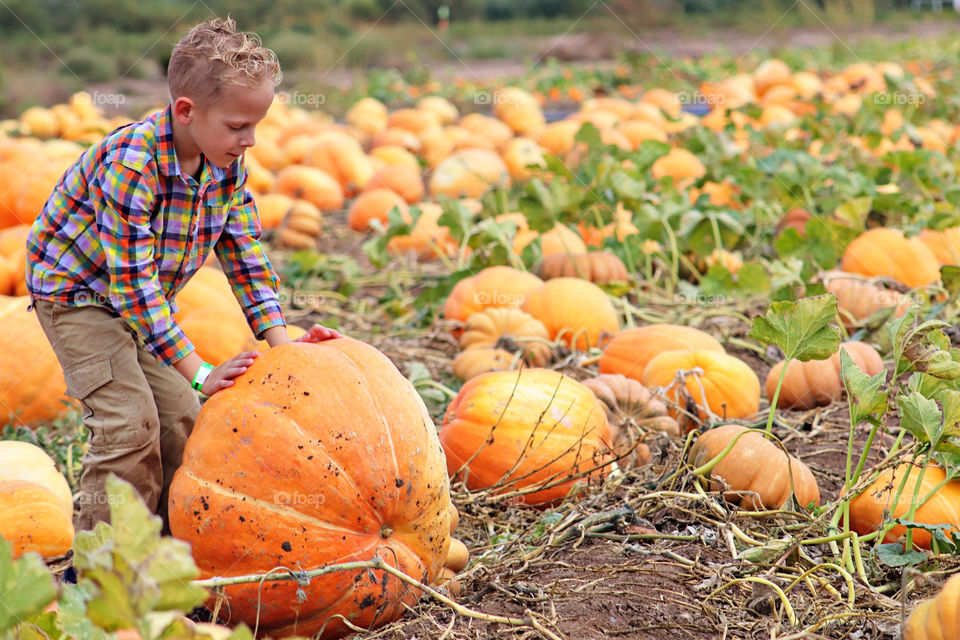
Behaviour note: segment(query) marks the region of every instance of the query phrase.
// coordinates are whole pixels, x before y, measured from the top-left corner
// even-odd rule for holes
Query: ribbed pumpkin
[[[625,266],[619,258],[611,253],[597,251],[571,255],[567,253],[556,253],[545,257],[538,266],[537,273],[540,277],[546,280],[559,277],[570,277],[581,278],[597,284],[622,283],[629,281],[629,275]]]
[[[885,511],[893,518],[903,517],[908,511],[919,477],[919,467],[904,463],[894,468],[882,471],[874,482],[849,502],[850,528],[860,534],[866,534],[878,530],[882,525]],[[960,480],[952,480],[941,487],[925,502],[917,508],[912,521],[928,524],[946,524],[951,531],[960,531]],[[918,499],[922,500],[945,479],[946,475],[942,468],[930,464],[919,483]],[[914,529],[912,538],[915,545],[928,550],[931,544],[931,534],[924,529]],[[906,527],[898,525],[886,533],[883,542],[890,543],[898,541],[906,532]],[[893,496],[903,480],[904,474],[908,475],[904,489],[897,504],[893,506]]]
[[[707,350],[724,352],[723,346],[710,335],[697,329],[680,325],[655,324],[626,329],[618,333],[605,348],[598,363],[599,373],[619,373],[639,381],[643,381],[643,376],[647,363],[662,352],[681,350]]]
[[[864,373],[873,376],[884,369],[882,358],[872,346],[858,341],[849,341],[841,344],[837,352],[825,360],[812,360],[805,362],[794,360],[790,361],[778,399],[777,406],[782,409],[808,409],[819,406],[826,406],[843,397],[844,389],[841,371],[840,349],[845,350]],[[767,398],[771,403],[784,363],[779,362],[772,367],[766,379],[765,386]]]
[[[280,565],[306,570],[324,565],[379,557],[426,584],[440,575],[449,545],[450,500],[444,459],[431,418],[417,392],[384,355],[364,343],[346,337],[317,344],[287,343],[268,350],[229,388],[213,396],[204,405],[185,449],[183,466],[177,471],[170,492],[170,521],[173,534],[191,544],[195,561],[204,576],[261,573]],[[380,626],[399,617],[420,595],[403,583],[376,571],[345,571],[314,578],[307,587],[289,581],[226,587],[231,617],[252,626],[258,619],[260,631],[275,637],[313,635],[326,625],[322,638],[341,637],[351,632],[333,616],[341,615],[360,627]],[[297,598],[302,588],[307,598]]]
[[[696,439],[688,455],[691,466],[700,467],[721,453],[737,435],[743,434],[723,459],[714,466],[710,474],[711,486],[714,490],[723,489],[730,490],[724,497],[747,509],[776,509],[783,505],[791,494],[791,475],[798,505],[805,507],[811,503],[819,505],[820,501],[819,487],[810,469],[796,457],[787,455],[775,444],[765,438],[761,432],[751,430],[739,425],[725,425],[708,430]]]
[[[50,420],[60,415],[71,401],[65,396],[66,386],[60,364],[34,313],[26,310],[30,302],[29,296],[13,297],[0,296],[0,331],[3,341],[0,354],[0,422],[24,425]]]
[[[580,235],[564,225],[558,224],[548,231],[541,233],[526,227],[525,220],[522,225],[518,225],[518,229],[513,241],[513,252],[519,256],[527,246],[536,239],[540,238],[540,253],[544,256],[551,256],[559,253],[566,254],[579,254],[586,253],[587,247]]]
[[[936,231],[928,229],[923,230],[918,236],[923,243],[930,249],[941,265],[960,265],[960,227],[953,227],[940,231]]]
[[[606,294],[596,284],[577,278],[556,278],[546,282],[536,289],[529,292],[521,305],[521,309],[541,321],[546,327],[552,340],[561,340],[574,349],[584,350],[600,345],[602,341],[616,334],[620,327],[619,316]]]
[[[276,191],[295,199],[300,198],[308,201],[322,211],[337,210],[343,208],[344,196],[343,189],[334,177],[315,167],[293,165],[284,168],[277,173]]]
[[[941,591],[935,597],[922,601],[911,614],[904,626],[903,633],[903,640],[946,640],[960,637],[960,575],[955,574],[946,583]]]
[[[897,306],[893,313],[895,317],[903,316],[911,302],[898,292],[882,288],[864,280],[862,276],[849,274],[839,271],[829,271],[824,274],[825,289],[836,296],[843,323],[849,331],[881,309]]]
[[[496,371],[505,371],[519,368],[522,364],[522,359],[516,354],[504,349],[496,347],[479,347],[461,351],[454,360],[452,364],[452,369],[455,376],[464,382],[485,373]]]
[[[0,535],[12,544],[14,558],[32,550],[46,557],[56,557],[64,554],[71,548],[74,531],[72,523],[73,501],[70,488],[50,457],[40,448],[26,442],[2,441],[0,445]]]
[[[487,267],[475,275],[463,279],[456,284],[444,304],[444,317],[448,320],[464,322],[475,313],[491,307],[506,307],[519,308],[529,293],[544,284],[540,278],[531,273],[505,266]]]
[[[373,220],[377,220],[386,228],[389,218],[390,211],[397,207],[404,219],[409,219],[409,212],[407,204],[399,195],[386,188],[378,188],[365,191],[358,196],[351,205],[348,212],[348,224],[354,231],[366,231]]]
[[[483,374],[468,381],[449,405],[440,430],[440,440],[444,448],[449,474],[464,482],[471,491],[497,487],[499,493],[523,489],[540,488],[519,497],[525,504],[538,505],[553,502],[566,496],[577,482],[599,481],[605,473],[609,457],[604,451],[610,444],[610,431],[602,408],[591,390],[578,382],[555,371],[537,368]]]
[[[472,315],[467,321],[463,335],[459,339],[460,346],[463,351],[481,348],[500,348],[512,353],[522,352],[524,361],[533,366],[543,367],[550,359],[549,335],[543,323],[524,311],[513,308],[489,308]]]
[[[673,384],[680,372],[684,372],[684,387],[688,398],[702,410],[705,401],[711,413],[722,419],[745,418],[756,414],[759,410],[760,384],[756,375],[746,363],[735,357],[719,351],[700,350],[696,351],[669,351],[661,353],[650,361],[645,368],[642,382],[645,386],[666,388],[673,385],[666,395],[671,401],[682,404],[681,386]]]
[[[651,175],[657,180],[666,177],[672,177],[678,188],[683,188],[705,175],[706,169],[697,157],[687,150],[679,148],[673,148],[665,155],[655,161],[651,168]]]
[[[920,287],[936,282],[939,278],[939,261],[923,241],[916,237],[907,239],[899,229],[887,228],[877,228],[866,231],[851,242],[845,250],[841,262],[841,270],[872,277],[885,276],[910,287]]]
[[[441,162],[434,170],[429,182],[430,194],[435,197],[442,195],[455,198],[462,197],[480,197],[490,186],[509,183],[509,170],[503,161],[495,152],[483,149],[472,148],[456,151]]]

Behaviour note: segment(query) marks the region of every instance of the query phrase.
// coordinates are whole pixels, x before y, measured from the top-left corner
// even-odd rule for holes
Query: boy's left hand
[[[315,324],[308,330],[306,334],[295,339],[293,341],[297,342],[316,343],[339,338],[345,337],[336,330],[325,327],[319,324]]]

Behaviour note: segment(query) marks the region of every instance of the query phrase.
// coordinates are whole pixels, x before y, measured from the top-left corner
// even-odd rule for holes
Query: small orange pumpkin
[[[366,231],[373,220],[377,220],[385,227],[388,223],[390,210],[397,208],[405,219],[409,220],[409,212],[407,204],[397,193],[385,188],[366,190],[357,197],[351,205],[348,212],[348,224],[354,231]]]
[[[605,476],[610,459],[606,451],[610,443],[610,431],[604,412],[592,391],[580,383],[555,371],[534,368],[518,371],[496,372],[480,375],[466,382],[447,409],[439,436],[445,452],[449,475],[464,481],[469,490],[496,488],[497,493],[524,489],[517,499],[529,505],[543,505],[562,499],[578,484],[599,481]]]
[[[826,406],[843,397],[844,387],[841,372],[840,349],[845,350],[864,373],[873,376],[883,370],[883,360],[871,345],[857,341],[841,343],[839,350],[825,360],[812,360],[805,362],[790,360],[777,403],[778,408],[804,410],[819,406]],[[772,367],[768,374],[765,384],[767,398],[771,403],[784,363],[779,362]]]
[[[940,231],[936,231],[928,229],[924,229],[918,236],[923,243],[931,250],[941,265],[960,265],[960,227],[953,227]]]
[[[24,442],[3,440],[0,444],[0,536],[12,544],[14,558],[33,550],[45,557],[55,557],[65,554],[72,546],[74,531],[72,523],[73,505],[71,490],[52,459],[40,447]]]
[[[711,350],[724,353],[724,347],[709,334],[694,328],[679,325],[663,324],[655,324],[626,329],[618,333],[605,348],[598,363],[599,373],[619,373],[642,382],[644,370],[649,361],[664,351],[687,350]]]
[[[581,278],[597,284],[622,283],[629,281],[629,275],[623,262],[614,254],[606,252],[588,252],[579,254],[555,253],[545,257],[538,266],[536,273],[545,280],[560,277],[572,277]]]
[[[453,373],[459,380],[466,381],[482,374],[494,371],[504,371],[516,369],[521,365],[521,359],[511,352],[505,349],[494,347],[482,347],[461,351],[454,360],[452,364]]]
[[[475,275],[465,278],[456,284],[444,304],[444,317],[448,320],[464,322],[473,314],[490,307],[508,307],[519,308],[529,293],[543,284],[542,280],[534,274],[505,266],[496,266],[483,269]]]
[[[546,326],[551,339],[563,341],[573,349],[585,350],[599,345],[602,340],[617,333],[620,327],[618,314],[606,293],[595,284],[578,278],[555,278],[546,282],[536,289],[529,292],[520,308],[538,319]]]
[[[746,363],[735,357],[719,351],[695,350],[691,351],[666,351],[653,358],[645,367],[642,381],[645,386],[668,389],[664,395],[673,402],[682,406],[688,401],[694,404],[701,411],[705,408],[722,419],[743,418],[755,415],[759,410],[760,384],[756,375]],[[681,372],[683,376],[683,384],[674,384]]]
[[[844,325],[848,330],[852,330],[879,310],[891,307],[896,307],[893,313],[894,317],[901,317],[910,305],[910,300],[898,292],[882,288],[865,280],[860,276],[837,271],[829,271],[824,274],[825,289],[836,296],[838,300],[838,306]]]
[[[919,480],[918,494],[920,501],[945,480],[946,474],[942,468],[932,465],[926,467],[922,480],[919,476],[919,467],[906,462],[893,468],[882,471],[875,481],[849,502],[850,528],[860,534],[866,534],[877,530],[883,525],[885,512],[892,518],[904,517],[908,510]],[[913,521],[928,524],[949,524],[949,531],[960,531],[960,480],[954,479],[941,486],[932,496],[916,509]],[[914,544],[920,548],[931,549],[931,534],[924,529],[914,528],[912,537]],[[898,525],[885,534],[884,542],[889,543],[897,542],[906,532],[906,527]],[[894,493],[903,481],[904,474],[908,474],[904,488],[896,505],[892,505]]]
[[[903,640],[940,640],[960,637],[960,618],[958,612],[960,601],[960,575],[955,574],[946,583],[941,591],[935,597],[922,601],[911,614],[903,628]]]
[[[791,476],[798,504],[804,508],[811,503],[820,505],[820,494],[818,484],[809,467],[797,458],[786,454],[775,444],[765,438],[762,433],[739,425],[724,425],[708,430],[697,438],[690,450],[688,458],[692,466],[701,467],[722,452],[735,437],[740,436],[733,448],[711,469],[710,484],[713,490],[726,490],[725,498],[738,503],[742,508],[755,510],[780,508],[791,495]]]
[[[488,308],[471,316],[467,321],[465,331],[459,340],[461,349],[466,350],[482,348],[496,348],[503,349],[511,353],[522,352],[524,361],[533,366],[542,367],[551,360],[548,331],[542,322],[525,312],[514,308]]]
[[[885,276],[910,287],[921,287],[937,281],[940,277],[939,269],[940,264],[936,257],[923,241],[916,237],[907,239],[899,229],[887,228],[876,228],[864,232],[850,243],[844,252],[841,262],[841,270],[873,277]]]

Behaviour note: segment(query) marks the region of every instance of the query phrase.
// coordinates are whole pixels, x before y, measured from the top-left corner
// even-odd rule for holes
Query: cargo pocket
[[[86,423],[93,414],[93,407],[87,400],[94,392],[110,382],[113,378],[113,373],[109,356],[98,354],[75,363],[63,372],[66,386],[66,395],[80,401],[83,406],[83,419]],[[95,437],[101,434],[91,434]]]

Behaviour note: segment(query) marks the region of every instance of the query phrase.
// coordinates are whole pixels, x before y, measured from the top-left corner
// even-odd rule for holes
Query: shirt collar
[[[162,111],[158,113],[156,124],[157,138],[157,161],[160,172],[164,175],[170,177],[181,176],[186,182],[196,181],[191,177],[182,174],[174,143],[172,123],[172,104]],[[222,181],[226,174],[226,170],[211,163],[204,156],[203,161],[203,168],[200,179],[200,185],[212,181]]]

